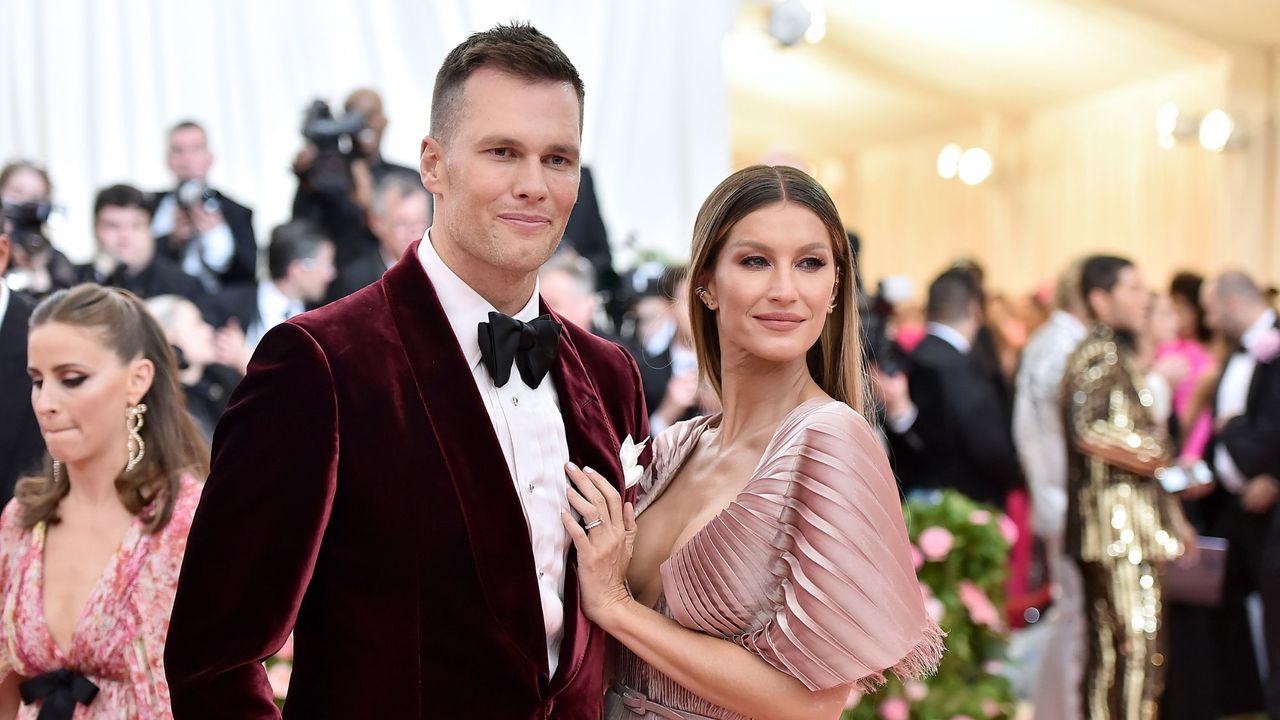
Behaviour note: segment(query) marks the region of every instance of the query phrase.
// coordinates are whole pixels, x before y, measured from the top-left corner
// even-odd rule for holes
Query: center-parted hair
[[[565,82],[572,86],[578,98],[580,127],[582,121],[584,86],[576,68],[555,42],[528,23],[515,23],[508,25],[500,24],[489,30],[472,34],[446,56],[437,74],[432,96],[430,124],[430,135],[443,143],[456,128],[465,81],[479,68],[492,68],[531,82]]]
[[[828,395],[862,413],[866,407],[863,357],[855,290],[852,250],[836,206],[822,186],[814,179],[800,170],[783,166],[752,166],[732,174],[715,188],[700,209],[695,222],[691,255],[689,300],[692,334],[700,369],[719,396],[722,389],[722,355],[715,313],[706,307],[696,295],[696,284],[711,274],[728,235],[735,225],[752,212],[778,203],[795,203],[812,211],[824,225],[831,242],[837,275],[836,306],[827,318],[820,337],[807,354],[807,365],[812,376]]]
[[[133,472],[125,473],[123,467],[114,485],[124,506],[133,514],[142,516],[148,532],[159,532],[171,518],[183,473],[191,473],[203,482],[209,467],[209,448],[187,411],[173,352],[156,320],[150,315],[141,300],[127,290],[84,284],[54,293],[38,305],[30,319],[31,330],[52,322],[88,329],[125,364],[142,357],[151,361],[155,369],[151,386],[141,400],[148,408],[141,433],[146,445],[145,455]],[[51,459],[47,457],[43,474],[23,478],[17,485],[14,494],[20,504],[23,528],[30,529],[40,522],[58,523],[57,506],[70,489],[66,478],[55,482]],[[126,423],[125,408],[120,409],[121,427]]]

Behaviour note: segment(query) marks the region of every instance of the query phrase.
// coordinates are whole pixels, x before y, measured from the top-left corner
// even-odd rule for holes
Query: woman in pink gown
[[[34,310],[29,338],[29,369],[33,384],[32,401],[50,456],[45,473],[22,479],[0,518],[0,717],[27,720],[172,718],[162,659],[170,612],[187,536],[208,461],[203,438],[185,411],[174,357],[164,336],[139,299],[122,290],[83,285],[53,294]]]
[[[875,433],[862,415],[864,383],[851,254],[835,205],[816,181],[795,169],[756,166],[731,175],[707,198],[695,225],[692,265],[692,327],[701,367],[723,403],[723,413],[676,424],[658,436],[634,508],[595,472],[569,466],[571,503],[586,523],[563,517],[577,549],[583,611],[616,641],[614,681],[606,699],[608,720],[784,718],[837,718],[854,691],[871,691],[891,672],[904,679],[932,672],[942,653],[942,633],[925,612],[895,482]]]

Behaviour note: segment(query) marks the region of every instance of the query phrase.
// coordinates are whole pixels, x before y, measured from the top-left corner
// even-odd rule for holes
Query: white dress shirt
[[[1068,358],[1086,337],[1087,327],[1071,314],[1057,309],[1044,325],[1033,334],[1023,351],[1017,376],[1013,420],[1013,436],[1025,474],[1032,503],[1032,526],[1038,536],[1046,538],[1062,538],[1067,508],[1067,451],[1061,399],[1061,388]]]
[[[926,327],[927,333],[940,339],[956,348],[961,353],[967,355],[971,349],[971,342],[961,332],[950,326],[937,322],[928,322]]]
[[[254,350],[268,330],[305,311],[305,306],[302,301],[289,298],[270,279],[258,282],[257,299],[259,320],[246,329],[246,343],[250,350]]]
[[[187,245],[180,264],[184,272],[201,280],[207,290],[214,291],[219,287],[219,281],[215,274],[225,272],[232,262],[234,251],[234,239],[225,220],[205,234],[195,235]],[[169,235],[173,231],[179,206],[176,192],[167,194],[158,205],[153,219],[152,230],[154,237],[159,238]]]
[[[478,342],[478,323],[488,321],[488,313],[498,311],[451,270],[432,247],[429,229],[418,249],[418,257],[431,282],[472,373],[499,442],[528,523],[547,640],[548,667],[553,676],[557,667],[564,622],[564,569],[571,541],[561,522],[561,512],[573,513],[567,499],[568,481],[564,467],[569,458],[565,429],[553,380],[548,373],[536,389],[528,387],[515,369],[504,387],[496,387],[483,362]],[[528,323],[539,315],[539,292],[536,283],[533,294],[514,318]]]
[[[1248,392],[1257,363],[1251,351],[1259,338],[1275,325],[1277,317],[1274,310],[1266,310],[1241,337],[1241,344],[1245,352],[1233,353],[1222,373],[1215,406],[1216,417],[1220,419],[1244,414],[1247,408]],[[1240,493],[1249,479],[1238,468],[1224,444],[1217,442],[1214,455],[1214,471],[1220,483],[1233,493]]]

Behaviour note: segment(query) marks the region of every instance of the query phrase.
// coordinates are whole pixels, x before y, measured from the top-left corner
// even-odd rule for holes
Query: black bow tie
[[[513,359],[525,384],[532,388],[537,388],[555,360],[562,326],[549,315],[543,315],[527,323],[497,312],[489,312],[489,321],[478,323],[478,340],[483,362],[497,387],[503,386],[509,381]]]

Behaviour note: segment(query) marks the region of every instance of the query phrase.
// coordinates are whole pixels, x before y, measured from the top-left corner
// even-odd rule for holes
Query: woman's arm
[[[715,704],[759,720],[837,718],[847,703],[853,686],[848,685],[812,692],[795,678],[771,666],[758,656],[732,642],[689,629],[632,599],[610,608],[594,621],[644,661],[691,692]]]
[[[623,504],[615,489],[599,474],[569,466],[568,473],[578,491],[570,490],[569,501],[588,523],[598,519],[602,523],[585,532],[571,515],[565,514],[562,520],[577,549],[583,613],[646,662],[688,690],[720,706],[762,720],[837,718],[844,707],[852,689],[852,684],[813,692],[797,679],[777,669],[749,651],[729,641],[690,630],[633,600],[624,583],[635,536],[634,510],[630,503]]]

